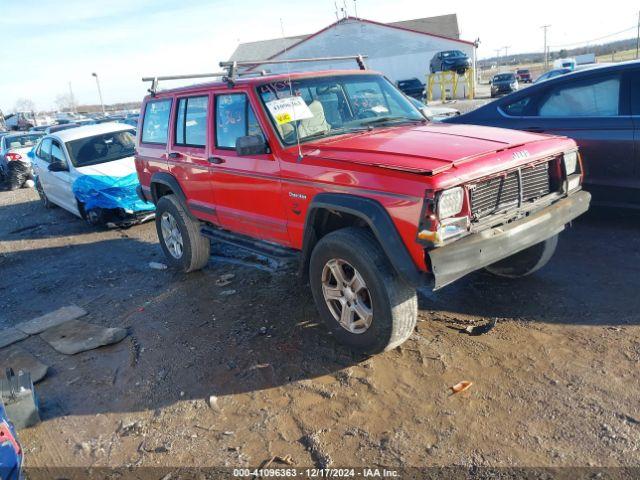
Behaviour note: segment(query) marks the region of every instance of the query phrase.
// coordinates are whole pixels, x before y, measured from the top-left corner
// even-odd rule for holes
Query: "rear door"
[[[171,140],[168,156],[169,169],[181,185],[186,196],[189,209],[193,211],[196,216],[214,223],[218,223],[215,207],[215,196],[211,176],[211,165],[208,154],[211,143],[211,127],[210,122],[211,100],[208,94],[180,97],[176,97],[176,107],[173,118]]]
[[[35,155],[33,161],[33,168],[38,181],[49,199],[57,203],[50,194],[51,187],[50,185],[49,176],[51,172],[48,171],[48,167],[51,161],[51,157],[52,137],[45,137],[40,143],[35,152]]]
[[[569,76],[546,87],[529,97],[521,97],[512,104],[505,104],[500,107],[506,115],[513,115],[508,123],[509,128],[515,128],[535,132],[565,135],[577,141],[585,164],[585,183],[597,187],[617,187],[628,186],[635,173],[634,158],[634,124],[629,113],[629,103],[625,81],[621,72],[595,72],[589,76],[578,79]]]

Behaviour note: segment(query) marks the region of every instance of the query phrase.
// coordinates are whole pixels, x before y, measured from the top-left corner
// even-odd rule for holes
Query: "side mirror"
[[[62,161],[59,160],[55,160],[50,163],[48,167],[48,170],[52,172],[58,172],[69,171],[69,169],[66,163]]]
[[[263,154],[268,153],[268,147],[266,142],[264,138],[260,135],[249,135],[237,138],[236,143],[236,151],[239,156],[247,156]]]
[[[33,149],[31,150],[27,153],[27,155],[31,160],[35,159],[35,154]]]

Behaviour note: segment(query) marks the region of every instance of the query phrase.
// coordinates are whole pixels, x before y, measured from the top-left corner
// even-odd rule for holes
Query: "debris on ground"
[[[301,442],[308,450],[319,468],[329,468],[333,463],[331,456],[325,451],[320,438],[321,431],[317,431],[305,435],[301,438]]]
[[[5,347],[22,340],[28,337],[29,335],[15,328],[8,328],[0,331],[0,348]]]
[[[18,372],[16,375],[12,369],[6,369],[6,378],[0,378],[0,402],[4,404],[7,416],[10,418],[16,429],[21,429],[33,426],[40,422],[39,410],[34,388],[29,372]]]
[[[156,270],[165,270],[169,267],[165,264],[160,262],[149,262],[149,268]]]
[[[476,336],[488,333],[495,327],[497,323],[497,319],[495,318],[485,324],[468,326],[466,328],[459,330],[463,333],[466,333],[473,336]]]
[[[225,274],[221,276],[215,281],[215,285],[221,287],[226,286],[230,284],[232,279],[235,278],[235,274]]]
[[[108,328],[92,324],[78,320],[71,320],[55,327],[49,329],[40,334],[40,337],[57,351],[64,354],[71,355],[103,346],[118,343],[128,335],[126,329],[120,328]]]
[[[12,346],[0,351],[0,372],[11,369],[15,372],[29,372],[33,383],[37,383],[45,377],[49,367],[40,361],[33,355],[29,352],[17,346]]]
[[[33,335],[38,334],[50,328],[81,317],[87,314],[87,311],[76,305],[72,305],[63,307],[31,320],[17,324],[16,328],[29,335]]]
[[[220,408],[218,404],[218,399],[216,396],[212,395],[208,397],[208,406],[213,410],[219,413],[220,409]]]
[[[464,391],[471,387],[474,383],[470,381],[461,381],[455,385],[451,387],[450,387],[454,395],[455,394],[456,394]]]
[[[228,296],[236,294],[236,290],[232,289],[228,290],[227,290],[220,292],[220,296]]]

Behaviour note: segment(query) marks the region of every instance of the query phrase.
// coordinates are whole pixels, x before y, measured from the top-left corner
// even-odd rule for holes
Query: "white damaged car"
[[[65,130],[44,136],[30,154],[35,175],[35,186],[45,207],[59,206],[95,225],[128,226],[153,218],[155,208],[153,204],[142,201],[135,192],[139,183],[134,162],[135,132],[130,125],[115,123],[104,123]]]

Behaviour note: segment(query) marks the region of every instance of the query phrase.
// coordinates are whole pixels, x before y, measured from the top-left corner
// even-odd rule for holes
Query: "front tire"
[[[417,319],[417,292],[401,279],[390,264],[380,245],[369,231],[359,228],[350,227],[329,233],[320,240],[312,252],[309,269],[312,293],[321,317],[338,341],[358,351],[369,354],[390,350],[404,342],[413,332]]]
[[[210,241],[201,235],[199,222],[190,216],[175,195],[167,195],[160,198],[157,204],[155,222],[160,245],[170,265],[186,273],[199,270],[206,266],[210,257]]]
[[[543,267],[547,264],[555,252],[558,242],[558,234],[546,240],[502,260],[486,267],[487,271],[497,276],[509,278],[520,278],[531,274]]]

